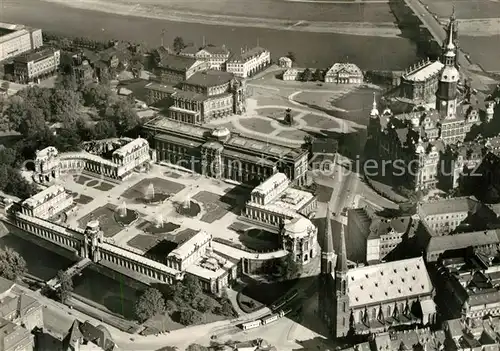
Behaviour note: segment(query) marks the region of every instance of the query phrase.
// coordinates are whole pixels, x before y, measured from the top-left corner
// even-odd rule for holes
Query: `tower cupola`
[[[379,116],[379,112],[377,107],[376,96],[375,91],[373,94],[373,98],[372,109],[370,113],[370,116],[373,117],[377,117]]]

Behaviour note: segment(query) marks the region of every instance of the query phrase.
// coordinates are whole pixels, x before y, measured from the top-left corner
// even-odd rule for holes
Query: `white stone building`
[[[79,171],[86,171],[110,178],[123,180],[131,174],[136,167],[139,167],[151,161],[149,145],[146,139],[138,138],[126,144],[113,152],[111,160],[105,159],[99,156],[84,151],[80,152],[71,152],[59,154],[56,148],[50,146],[36,153],[35,164],[35,171],[33,175],[34,181],[38,183],[48,183],[58,178],[61,172],[63,173]]]
[[[336,63],[325,73],[325,83],[350,84],[363,84],[363,73],[361,69],[356,65],[352,63]]]
[[[23,214],[44,219],[49,219],[67,209],[73,205],[73,198],[61,185],[53,185],[25,200],[21,205],[21,210]]]
[[[252,75],[261,71],[271,64],[271,56],[270,51],[260,47],[256,47],[248,50],[241,49],[241,52],[238,54],[233,54],[228,60],[226,64],[226,71],[232,73],[237,77],[246,78]]]
[[[309,215],[317,208],[317,201],[314,195],[308,192],[296,189],[290,187],[291,183],[284,173],[276,173],[258,186],[251,192],[251,199],[247,202],[244,214],[245,217],[251,220],[264,223],[278,228],[288,220]]]
[[[287,69],[283,74],[282,79],[285,81],[298,81],[301,73],[302,72],[297,69],[291,68],[289,69]]]
[[[306,264],[317,255],[318,250],[317,233],[318,231],[316,227],[308,218],[302,217],[298,217],[291,220],[287,220],[280,232],[283,248],[289,252],[297,263]]]
[[[280,57],[279,60],[279,66],[282,68],[286,68],[288,69],[292,67],[293,63],[293,61],[288,57]]]

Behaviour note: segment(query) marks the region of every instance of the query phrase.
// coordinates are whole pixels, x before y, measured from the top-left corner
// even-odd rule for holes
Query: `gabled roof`
[[[159,67],[182,72],[185,72],[195,64],[197,60],[194,58],[175,55],[167,54],[160,57]]]
[[[376,305],[388,300],[399,300],[413,296],[421,296],[429,294],[433,291],[433,286],[422,257],[408,259],[384,263],[351,269],[347,272],[348,284],[349,305],[353,308],[364,306]]]
[[[230,82],[234,77],[232,73],[215,70],[206,70],[208,71],[198,72],[193,75],[184,82],[186,84],[204,87],[208,87],[217,86]]]

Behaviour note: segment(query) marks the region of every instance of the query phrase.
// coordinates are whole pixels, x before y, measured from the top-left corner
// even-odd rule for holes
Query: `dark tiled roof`
[[[235,76],[231,73],[214,70],[210,70],[202,72],[197,72],[183,83],[193,85],[199,86],[206,87],[218,86],[230,82]]]
[[[179,99],[195,101],[204,101],[208,99],[208,97],[202,94],[197,93],[189,91],[178,91],[172,95],[174,99]]]
[[[177,71],[185,72],[195,64],[196,59],[190,57],[186,57],[169,54],[161,56],[160,67],[169,69]]]
[[[14,58],[14,62],[24,63],[40,61],[41,60],[49,57],[53,55],[54,55],[55,50],[53,49],[47,48],[40,51],[24,54]]]
[[[208,52],[213,55],[227,55],[230,53],[228,49],[223,45],[224,46],[216,46],[208,45],[202,48],[202,49]]]
[[[266,49],[260,47],[257,47],[244,51],[239,52],[241,53],[236,53],[232,55],[229,59],[229,61],[234,62],[246,62],[250,60],[255,57],[260,55],[266,51]]]

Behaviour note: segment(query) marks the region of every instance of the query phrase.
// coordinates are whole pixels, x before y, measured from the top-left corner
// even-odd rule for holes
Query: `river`
[[[87,268],[83,270],[81,275],[74,277],[73,281],[75,293],[104,306],[109,310],[130,319],[134,318],[133,309],[138,291],[123,282],[112,279],[90,268]],[[19,253],[25,260],[28,273],[35,277],[46,281],[56,276],[59,270],[64,270],[70,267],[74,262],[53,252],[45,248],[23,239],[11,233],[0,236],[0,248],[10,247]]]
[[[405,68],[417,60],[416,45],[408,39],[395,37],[379,37],[330,33],[319,33],[259,28],[237,27],[191,23],[171,22],[163,20],[139,17],[118,15],[96,11],[78,9],[39,0],[2,0],[0,4],[0,21],[26,24],[59,34],[71,36],[83,36],[95,39],[118,39],[145,43],[149,45],[159,45],[161,41],[161,31],[166,30],[164,37],[166,43],[172,43],[174,37],[181,36],[187,41],[200,45],[203,39],[214,44],[224,44],[233,50],[258,44],[271,50],[273,57],[277,58],[291,51],[295,53],[298,65],[313,67],[326,67],[335,62],[348,60],[357,64],[364,70],[375,69],[390,69],[399,70]]]

